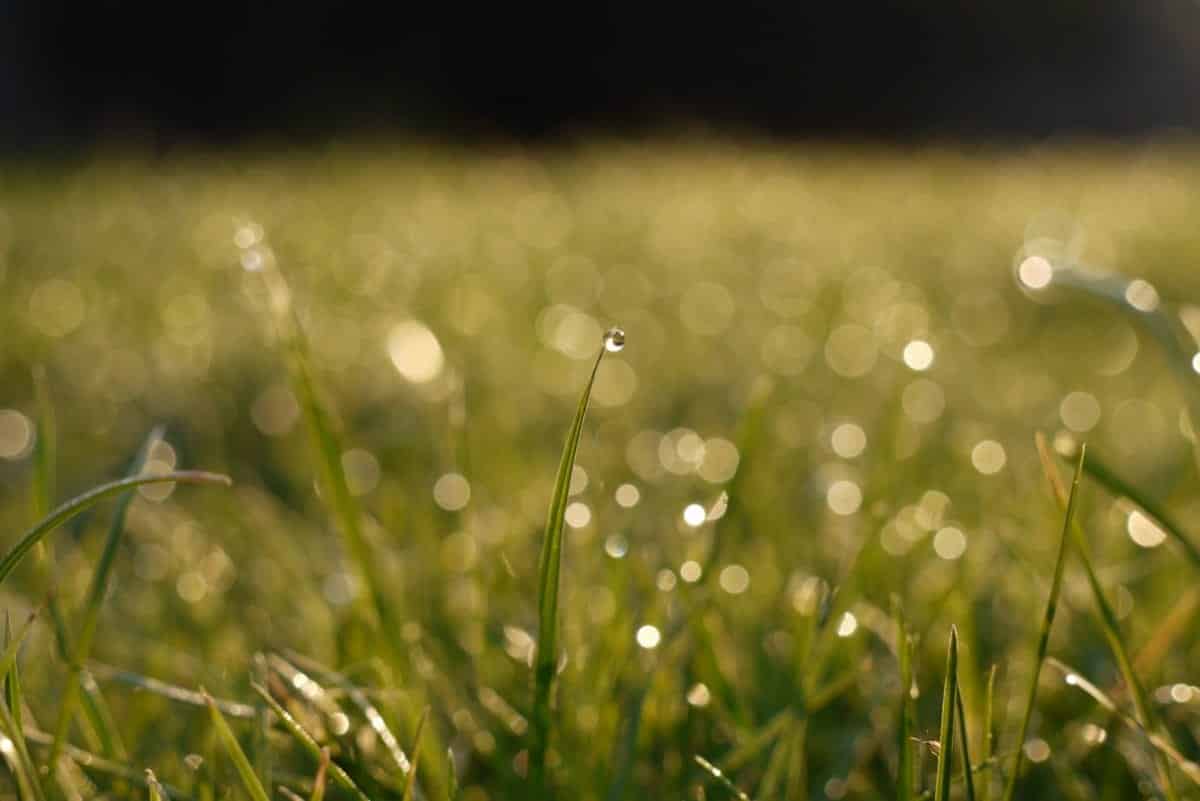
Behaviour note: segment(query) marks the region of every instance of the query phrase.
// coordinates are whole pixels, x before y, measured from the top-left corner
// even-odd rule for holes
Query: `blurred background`
[[[9,0],[0,7],[0,141],[10,149],[70,146],[104,140],[160,147],[183,141],[221,142],[266,137],[313,141],[358,132],[415,134],[456,139],[553,137],[601,131],[613,133],[700,128],[781,135],[887,138],[1033,137],[1062,132],[1115,135],[1194,127],[1200,119],[1200,6],[1192,0],[956,2],[795,3],[767,0],[731,5],[604,3],[578,7],[547,3],[469,7],[451,3],[364,5],[213,2],[179,8],[145,1],[78,3]]]

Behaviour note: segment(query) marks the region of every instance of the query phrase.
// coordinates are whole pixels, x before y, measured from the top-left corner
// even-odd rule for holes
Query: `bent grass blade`
[[[624,344],[624,333],[617,329],[610,329],[605,336],[579,400],[576,412],[563,448],[549,509],[539,560],[538,614],[539,628],[534,667],[534,695],[529,772],[532,785],[543,798],[549,797],[545,768],[551,730],[550,701],[557,665],[558,601],[563,540],[564,515],[567,504],[573,468],[594,381],[601,362],[606,352],[620,349]]]
[[[100,501],[139,486],[164,483],[205,484],[232,486],[232,481],[228,476],[202,471],[177,471],[168,473],[127,478],[100,485],[62,504],[24,534],[18,542],[0,561],[0,583],[4,580],[40,540],[57,527]]]

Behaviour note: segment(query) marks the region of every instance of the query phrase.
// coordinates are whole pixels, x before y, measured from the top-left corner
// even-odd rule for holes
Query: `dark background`
[[[778,0],[690,6],[627,2],[552,5],[431,3],[370,8],[264,2],[244,5],[0,0],[0,143],[11,150],[71,148],[112,141],[158,146],[193,141],[220,143],[241,140],[319,141],[350,133],[400,133],[460,140],[553,138],[591,133],[710,130],[776,135],[879,139],[1028,138],[1063,132],[1114,136],[1200,126],[1200,5],[1194,0],[1148,0],[1144,2],[913,0],[906,2],[801,3]]]

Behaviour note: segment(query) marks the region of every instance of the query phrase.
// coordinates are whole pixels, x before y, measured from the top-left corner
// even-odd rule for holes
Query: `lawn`
[[[229,476],[233,484],[150,483],[96,504],[47,534],[0,582],[12,640],[36,610],[6,681],[3,797],[220,799],[273,797],[522,799],[725,799],[1000,798],[1021,749],[1016,799],[1200,798],[1200,640],[1200,504],[1191,410],[1200,410],[1200,193],[1199,151],[1185,142],[1121,145],[1069,142],[1026,148],[902,148],[664,140],[528,150],[364,143],[301,151],[110,153],[67,161],[0,163],[0,553],[57,504],[130,473],[201,469]],[[600,359],[574,461],[559,462],[608,327],[626,336]],[[945,702],[963,708],[974,786],[963,782],[961,732],[946,728]],[[1048,600],[1058,598],[1033,706],[1028,706]],[[1063,512],[1081,442],[1089,449],[1069,529]],[[548,609],[546,566],[561,542],[560,593]],[[1034,443],[1041,431],[1062,497],[1056,498]],[[536,659],[547,619],[558,638],[553,655]],[[945,681],[953,625],[958,693]]]

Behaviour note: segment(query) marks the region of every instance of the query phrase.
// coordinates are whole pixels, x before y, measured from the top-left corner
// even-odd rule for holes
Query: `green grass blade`
[[[1107,710],[1114,713],[1121,721],[1144,737],[1158,752],[1175,763],[1183,773],[1195,783],[1200,784],[1200,764],[1188,759],[1171,743],[1163,737],[1146,729],[1143,725],[1119,707],[1115,701],[1071,666],[1051,657],[1046,663],[1062,673],[1068,685],[1076,687],[1091,697]]]
[[[1073,522],[1079,485],[1086,456],[1086,446],[1082,446],[1080,450],[1069,497],[1066,502],[1064,520],[1050,589],[1038,639],[1030,682],[1017,739],[1013,766],[1005,787],[1004,801],[1013,801],[1015,790],[1024,756],[1024,745],[1035,704],[1040,670],[1045,659],[1052,627],[1058,604],[1069,541],[1068,537]],[[1039,447],[1044,447],[1044,438],[1038,433]]]
[[[902,608],[897,598],[893,602],[897,658],[899,662],[900,688],[901,695],[898,710],[897,743],[898,754],[897,781],[897,801],[910,801],[914,787],[912,751],[910,739],[913,732],[913,700],[911,696],[912,678],[912,644]]]
[[[935,801],[949,801],[952,771],[953,743],[955,724],[955,708],[958,691],[957,678],[958,647],[956,629],[952,626],[949,640],[942,700],[938,755],[934,797]]]
[[[99,502],[129,489],[143,485],[173,482],[191,484],[213,484],[229,486],[233,483],[228,476],[201,471],[178,471],[168,473],[127,478],[100,485],[62,504],[24,534],[18,542],[0,561],[0,583],[6,578],[36,544],[47,534],[58,526]]]
[[[50,765],[55,765],[67,736],[79,697],[83,666],[88,661],[101,609],[110,585],[111,573],[124,532],[126,515],[133,496],[132,491],[127,491],[118,498],[102,551],[96,564],[86,600],[82,622],[71,653],[70,672],[63,691],[49,759]],[[130,465],[128,472],[131,477],[140,475],[153,446],[163,438],[163,428],[157,427],[151,433]]]
[[[350,490],[341,458],[344,451],[333,416],[326,407],[313,373],[307,338],[291,304],[291,292],[282,273],[269,257],[262,275],[267,286],[278,338],[285,352],[292,391],[297,399],[309,434],[322,489],[322,497],[335,521],[346,549],[366,590],[367,613],[373,617],[380,628],[381,640],[395,668],[407,664],[407,651],[399,638],[403,618],[388,590],[388,578],[383,575],[362,525],[362,511]],[[425,736],[426,747],[430,752],[422,781],[434,799],[444,798],[447,793],[447,781],[440,761],[441,739],[435,730]],[[415,732],[417,717],[411,704],[399,704],[398,709],[405,735],[411,737]]]
[[[1110,468],[1098,460],[1093,453],[1085,466],[1085,472],[1113,495],[1126,498],[1140,508],[1155,524],[1159,528],[1177,542],[1193,565],[1200,568],[1200,549],[1189,536],[1185,534],[1182,527],[1170,513],[1146,493],[1140,491]]]
[[[260,684],[252,684],[252,688],[266,703],[279,719],[283,726],[306,753],[320,764],[322,748],[311,734]],[[337,784],[355,796],[358,801],[370,801],[349,775],[336,762],[330,761],[329,774]]]
[[[421,739],[423,734],[430,710],[427,706],[423,711],[418,724],[412,747],[413,760],[405,780],[401,801],[413,801],[415,786],[419,763]]]
[[[20,646],[31,629],[38,615],[38,610],[34,610],[29,615],[26,620],[12,637],[8,641],[3,652],[0,656],[0,679],[6,677],[15,665]]]
[[[551,731],[551,693],[557,667],[558,651],[557,641],[559,608],[558,601],[563,539],[564,513],[568,501],[572,472],[594,381],[612,334],[607,334],[580,397],[575,416],[568,433],[561,457],[548,514],[538,567],[539,580],[538,599],[539,628],[534,667],[534,695],[529,772],[532,786],[544,799],[549,797],[545,766]]]
[[[957,727],[959,731],[959,740],[962,751],[960,759],[962,766],[962,775],[964,787],[964,798],[968,801],[975,801],[975,793],[972,764],[970,759],[969,738],[966,722],[965,710],[961,691],[956,691]]]
[[[751,801],[750,797],[730,780],[721,769],[711,762],[699,755],[693,755],[694,762],[704,770],[727,790],[732,796],[740,801]]]
[[[216,705],[202,688],[200,692],[206,696],[211,722],[224,749],[234,764],[245,789],[253,801],[270,801],[269,796],[255,772],[248,758],[230,727]]]
[[[151,769],[145,769],[145,780],[147,788],[149,801],[169,801],[169,797],[154,773]]]
[[[1160,728],[1144,687],[1135,670],[1122,636],[1116,614],[1106,596],[1090,557],[1090,548],[1082,528],[1072,517],[1072,503],[1079,478],[1078,468],[1069,498],[1064,488],[1044,437],[1038,436],[1037,445],[1045,472],[1060,506],[1065,505],[1067,512],[1067,523],[1094,600],[1096,615],[1122,677],[1131,695],[1137,721],[1146,729],[1169,739],[1165,731],[1159,732]],[[1154,755],[1155,768],[1160,786],[1169,801],[1177,801],[1178,797],[1171,778],[1169,766],[1161,753],[1156,751]],[[1079,457],[1082,464],[1083,451]]]
[[[5,671],[0,677],[3,681],[4,698],[0,703],[0,722],[14,749],[11,761],[19,783],[28,798],[34,801],[45,801],[46,797],[41,778],[29,754],[23,725],[22,704],[18,665],[15,659],[10,661],[6,659]],[[6,621],[5,638],[8,642],[4,651],[16,653],[21,637],[10,638]],[[22,635],[28,632],[28,622],[22,629]]]
[[[327,773],[331,762],[331,756],[329,747],[321,748],[321,757],[313,783],[313,789],[309,801],[323,801],[325,794]]]
[[[984,749],[982,763],[985,767],[981,780],[982,784],[981,801],[990,801],[993,772],[992,764],[995,756],[995,722],[994,718],[995,704],[995,687],[997,671],[997,665],[993,664],[989,671],[986,689],[984,724]]]

